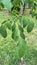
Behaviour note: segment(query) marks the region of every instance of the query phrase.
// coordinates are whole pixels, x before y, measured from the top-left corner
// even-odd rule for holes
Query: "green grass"
[[[7,31],[8,35],[7,38],[4,39],[3,37],[0,35],[0,65],[15,65],[15,64],[18,65],[18,64],[16,64],[16,62],[19,62],[17,61],[17,58],[15,60],[13,60],[13,56],[12,55],[13,55],[13,50],[16,47],[17,44],[13,41],[11,37],[11,32],[9,30]],[[35,26],[32,32],[28,34],[25,30],[26,35],[25,35],[26,36],[26,40],[28,45],[27,52],[26,54],[25,57],[24,57],[25,59],[24,59],[26,63],[26,65],[37,65],[37,24],[36,25],[37,21],[35,22]],[[10,15],[8,15],[7,13],[5,14],[6,13],[0,12],[0,22],[6,19],[8,19],[10,17]],[[34,20],[34,19],[33,19]],[[16,60],[16,61],[15,60]],[[13,63],[13,64],[12,64]],[[15,64],[14,64],[15,63]]]

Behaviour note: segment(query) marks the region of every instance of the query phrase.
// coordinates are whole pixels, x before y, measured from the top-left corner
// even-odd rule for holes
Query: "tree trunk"
[[[29,14],[30,12],[29,6],[27,2],[24,7],[24,12],[25,14]]]
[[[20,3],[20,13],[21,15],[25,13],[25,14],[29,14],[30,12],[30,11],[28,3],[25,4],[24,2],[24,4]]]
[[[21,2],[20,4],[20,14],[22,15],[24,12],[24,6]]]

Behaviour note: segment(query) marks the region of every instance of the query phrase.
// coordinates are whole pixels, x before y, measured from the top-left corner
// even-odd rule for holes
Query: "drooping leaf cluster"
[[[0,23],[1,27],[0,25],[0,34],[4,37],[8,36],[7,35],[7,28],[12,31],[12,38],[15,40],[21,37],[21,38],[25,39],[25,37],[24,30],[26,26],[26,28],[28,33],[30,33],[32,30],[34,26],[34,22],[31,20],[26,16],[27,17],[23,16],[15,16],[11,17],[13,19],[11,20],[9,19]]]
[[[7,45],[4,45],[2,48],[2,49],[0,49],[0,52],[1,54],[0,55],[1,55],[1,58],[0,59],[1,59],[0,61],[1,61],[1,63],[0,64],[3,65],[4,64],[5,65],[8,64],[9,65],[10,64],[10,65],[18,65],[20,61],[22,56],[23,57],[26,54],[26,50],[27,50],[27,44],[25,40],[25,31],[24,30],[26,28],[27,32],[30,33],[33,30],[33,27],[34,27],[34,23],[33,23],[33,20],[28,17],[23,15],[23,16],[13,16],[10,18],[4,21],[0,22],[0,34],[3,38],[6,38],[8,34],[7,34],[7,30],[9,30],[12,31],[11,37],[12,37],[11,43],[8,43]],[[2,59],[2,57],[5,57]],[[2,61],[3,61],[3,64],[2,64]],[[5,56],[4,54],[6,54]],[[3,60],[1,61],[1,60]],[[3,49],[3,50],[2,50]],[[2,52],[3,52],[3,53]]]
[[[4,49],[4,52],[1,54],[2,58],[4,54],[2,54],[6,52],[6,54],[7,56],[4,57],[5,59],[3,59],[3,64],[2,65],[18,65],[18,61],[21,59],[21,57],[23,57],[26,51],[26,48],[27,48],[27,44],[25,40],[25,31],[24,31],[26,27],[26,31],[29,33],[33,30],[34,24],[33,20],[29,18],[28,16],[23,16],[22,14],[21,16],[18,15],[18,16],[11,16],[11,18],[9,18],[8,20],[4,20],[4,21],[0,22],[0,34],[3,38],[6,38],[8,34],[7,34],[7,30],[10,30],[13,33],[11,34],[12,39],[14,42],[11,43],[10,46],[8,45],[7,46],[3,46]],[[12,0],[11,2],[10,0],[0,0],[0,3],[2,3],[4,5],[4,7],[6,7],[11,12],[11,9],[14,6],[14,9],[16,9],[17,12],[17,8],[19,8],[20,7],[20,2],[22,2],[23,5],[24,3],[30,3],[28,2],[29,0],[19,0],[17,1],[17,0]],[[14,45],[14,49],[13,49],[12,44]],[[15,10],[13,11],[12,12],[14,12],[13,14],[15,13]],[[16,48],[14,42],[16,43]],[[1,52],[1,50],[0,51]],[[5,61],[5,60],[7,60]],[[12,50],[11,50],[12,49]],[[13,50],[13,51],[12,51]],[[12,55],[11,54],[12,54]],[[6,63],[5,63],[6,62]],[[11,64],[12,63],[12,64]]]

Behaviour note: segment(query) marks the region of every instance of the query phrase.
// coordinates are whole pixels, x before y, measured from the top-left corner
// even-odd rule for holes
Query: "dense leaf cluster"
[[[1,25],[0,28],[0,33],[5,39],[7,36],[7,28],[12,31],[12,37],[15,41],[16,40],[21,37],[22,39],[26,39],[25,38],[24,30],[26,26],[26,28],[28,33],[31,32],[34,26],[34,22],[27,17],[25,16],[13,16],[11,21],[9,18],[8,20],[4,21],[1,23],[0,24]]]
[[[10,42],[2,47],[1,49],[0,47],[0,56],[1,54],[0,60],[0,64],[3,65],[7,65],[5,64],[10,65],[18,65],[20,63],[21,57],[22,57],[26,54],[27,48],[27,44],[25,40],[25,34],[24,30],[26,27],[26,29],[29,34],[32,30],[34,26],[33,19],[32,21],[29,17],[22,15],[24,16],[13,16],[9,19],[1,22],[0,25],[0,33],[3,38],[6,38],[7,36],[7,30],[8,30],[12,31],[11,38],[12,36],[12,40],[11,41],[10,39],[11,43]]]
[[[26,30],[29,34],[33,30],[34,24],[33,20],[31,19],[28,16],[25,16],[25,15],[18,15],[16,14],[16,16],[12,16],[9,19],[5,20],[4,21],[0,22],[0,35],[4,38],[6,38],[8,34],[7,32],[7,30],[10,30],[12,32],[11,37],[14,42],[11,43],[10,45],[7,45],[7,46],[3,46],[3,48],[2,49],[0,49],[0,53],[2,58],[0,58],[1,60],[0,60],[0,63],[1,65],[18,65],[19,61],[21,59],[21,57],[23,57],[26,52],[26,49],[27,49],[27,44],[25,40],[25,31],[24,31],[26,27]],[[18,1],[17,0],[0,0],[0,8],[1,6],[6,7],[9,10],[9,12],[11,12],[11,13],[15,14],[15,12],[18,13],[16,11],[19,10],[20,7],[20,1],[23,6],[23,5],[28,3],[31,10],[31,15],[34,9],[36,7],[34,6],[35,5],[33,0],[18,0]],[[13,11],[11,11],[11,8],[13,8]],[[14,50],[13,48],[12,45],[14,45]],[[30,3],[32,3],[30,4]],[[14,43],[16,43],[14,44]],[[15,44],[17,44],[15,45]],[[2,50],[2,49],[4,49]],[[4,50],[4,52],[3,51]],[[2,59],[4,59],[2,60]],[[33,6],[33,7],[32,6]],[[33,7],[34,7],[34,8]],[[32,9],[33,9],[33,10]],[[37,18],[37,17],[36,17]],[[2,51],[2,52],[1,52]],[[3,52],[3,53],[2,52]],[[6,54],[5,53],[6,53]],[[4,54],[5,54],[5,55]],[[3,58],[4,57],[4,58]],[[11,60],[12,59],[12,60]],[[5,61],[6,60],[6,61]]]

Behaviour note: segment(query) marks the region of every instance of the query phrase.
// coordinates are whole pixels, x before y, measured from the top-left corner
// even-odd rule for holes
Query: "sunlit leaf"
[[[6,8],[10,11],[11,11],[12,4],[11,4],[10,0],[2,0],[2,2]]]

